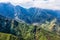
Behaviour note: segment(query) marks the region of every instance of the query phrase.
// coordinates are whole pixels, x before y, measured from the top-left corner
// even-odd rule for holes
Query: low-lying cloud
[[[8,3],[6,2],[9,2],[14,5],[18,5],[22,6],[26,8],[35,7],[47,9],[53,9],[60,10],[60,0],[0,0],[0,4],[2,2]]]

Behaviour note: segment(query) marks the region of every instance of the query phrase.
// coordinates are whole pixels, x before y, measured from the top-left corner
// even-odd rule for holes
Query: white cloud
[[[45,8],[50,9],[55,9],[60,10],[60,0],[0,0],[0,2],[10,2],[14,5],[18,5],[22,6],[26,8],[33,7]]]
[[[0,2],[9,2],[9,0],[0,0]]]
[[[55,0],[51,1],[53,0],[50,0],[46,1],[35,1],[33,6],[36,7],[49,9],[55,9],[60,10],[60,5],[59,7],[60,3],[59,5],[60,1],[59,3],[58,0],[57,1]]]

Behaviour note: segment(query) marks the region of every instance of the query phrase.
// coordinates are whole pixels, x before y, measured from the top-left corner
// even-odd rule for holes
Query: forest
[[[59,26],[56,21],[56,19],[51,20],[50,22],[46,20],[44,23],[36,25],[24,23],[22,22],[18,22],[15,20],[9,19],[5,17],[1,16],[0,17],[0,39],[2,40],[60,40],[60,33],[59,35],[60,31]],[[10,34],[10,39],[6,37],[9,37]],[[3,39],[4,37],[5,39]],[[13,37],[12,38],[12,36],[13,36]],[[16,37],[15,38],[15,36],[16,36]],[[6,38],[7,38],[8,39],[6,39]],[[14,38],[15,39],[13,39],[13,38]],[[16,38],[17,38],[18,39],[16,39]]]

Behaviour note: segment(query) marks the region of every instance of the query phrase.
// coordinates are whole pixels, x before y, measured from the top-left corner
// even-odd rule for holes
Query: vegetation
[[[30,24],[22,23],[22,22],[18,22],[14,20],[8,20],[8,19],[0,18],[0,32],[3,32],[3,33],[0,33],[0,40],[5,40],[6,39],[6,40],[60,40],[60,35],[58,35],[59,34],[59,30],[57,30],[59,28],[59,25],[56,24],[56,19],[55,19],[49,22],[47,21],[45,23],[39,24],[38,25],[29,25]],[[55,26],[57,29],[55,30]],[[7,35],[6,33],[8,33]],[[15,35],[14,37],[13,35]],[[57,28],[58,25],[58,28]],[[15,37],[15,36],[17,36]],[[12,35],[11,35],[12,34]],[[18,38],[17,37],[18,37]]]
[[[16,37],[17,35],[20,39],[21,40],[60,40],[60,37],[54,29],[56,25],[55,21],[56,23],[56,19],[54,20],[50,21],[52,22],[45,21],[47,22],[40,25],[35,26],[37,25],[28,25],[25,23],[18,23],[18,26],[12,29],[14,29],[15,32],[16,30],[15,34],[16,32]]]
[[[5,33],[1,33],[0,31],[0,40],[19,40],[19,38],[13,35]]]

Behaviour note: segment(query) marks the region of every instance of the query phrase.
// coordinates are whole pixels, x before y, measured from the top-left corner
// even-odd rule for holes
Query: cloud
[[[60,4],[54,0],[55,1],[49,0],[51,1],[35,1],[33,6],[36,7],[42,8],[53,9],[60,9],[60,5],[59,7]]]
[[[0,2],[9,2],[13,4],[14,5],[18,5],[22,6],[26,8],[35,7],[48,9],[53,9],[60,10],[60,0],[0,0]]]
[[[0,0],[0,2],[9,2],[9,0]]]

